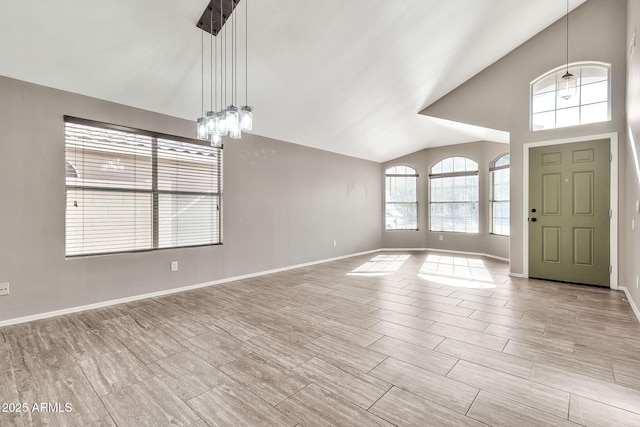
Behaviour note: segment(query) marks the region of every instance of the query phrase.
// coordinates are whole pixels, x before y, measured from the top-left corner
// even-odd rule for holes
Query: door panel
[[[542,156],[542,164],[545,166],[557,165],[561,164],[561,153],[557,152],[549,152],[547,153],[543,153]]]
[[[542,177],[542,211],[544,215],[561,215],[560,206],[561,208],[561,202],[560,202],[562,194],[561,181],[561,174],[544,174]]]
[[[573,151],[573,162],[575,163],[586,162],[590,162],[594,161],[594,155],[595,153],[593,149],[585,149],[583,150],[577,150]]]
[[[593,228],[574,228],[573,231],[574,237],[573,241],[574,263],[576,265],[589,266],[593,266],[593,247],[594,243],[593,238]]]
[[[561,231],[559,227],[542,227],[543,249],[543,254],[542,258],[544,263],[558,263],[562,260],[560,259],[561,249]]]
[[[593,178],[593,171],[586,171],[584,172],[574,172],[573,175],[573,215],[587,215],[592,216],[594,215],[593,206],[594,195]]]
[[[594,285],[609,286],[609,270],[610,140],[603,140],[530,148],[529,241],[529,267],[530,277]]]

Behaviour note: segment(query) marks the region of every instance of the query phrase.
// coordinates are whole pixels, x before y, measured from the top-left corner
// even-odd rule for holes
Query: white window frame
[[[503,153],[497,157],[493,162],[492,160],[489,170],[490,195],[489,206],[489,214],[490,218],[489,225],[489,230],[490,234],[502,236],[510,236],[510,232],[506,234],[496,232],[495,228],[494,203],[506,203],[510,207],[510,194],[506,200],[496,200],[495,195],[495,172],[503,170],[510,170],[510,153]],[[504,157],[509,156],[508,163],[505,165],[495,166],[500,160],[506,158]]]
[[[419,179],[419,175],[416,169],[410,165],[396,164],[397,165],[392,165],[386,168],[385,173],[385,231],[417,231],[419,228],[419,217],[418,213],[419,205],[418,195]],[[414,202],[405,202],[389,201],[388,198],[389,190],[387,186],[389,185],[389,178],[403,178],[415,180],[415,189]],[[415,206],[415,228],[397,228],[389,225],[391,224],[387,217],[390,205],[411,205]],[[397,168],[406,168],[409,173],[398,173],[393,170]]]
[[[222,244],[222,148],[211,147],[201,141],[73,117],[65,116],[65,254],[67,258]],[[100,158],[113,155],[118,158],[96,169]],[[111,212],[125,212],[124,216],[113,216]],[[107,169],[114,169],[113,179],[108,173]],[[135,176],[135,182],[121,176]],[[127,170],[126,175],[114,175]]]

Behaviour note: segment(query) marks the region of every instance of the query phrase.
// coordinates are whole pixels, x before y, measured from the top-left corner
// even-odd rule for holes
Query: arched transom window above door
[[[610,80],[611,68],[609,64],[593,62],[585,62],[569,64],[568,71],[576,77],[576,89],[567,93],[562,77],[567,71],[566,65],[549,71],[531,82],[531,131],[538,131],[606,121],[611,120],[610,105]]]

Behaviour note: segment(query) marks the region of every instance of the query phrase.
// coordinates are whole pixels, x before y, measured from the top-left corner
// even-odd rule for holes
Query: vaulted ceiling
[[[566,1],[562,0],[244,0],[237,6],[238,88],[236,105],[244,103],[244,11],[248,5],[248,103],[254,107],[254,134],[380,162],[429,147],[481,140],[508,142],[507,133],[423,116],[417,113],[565,15]],[[195,25],[210,0],[55,0],[0,0],[0,75],[191,120],[201,115],[202,81],[202,31]],[[208,32],[205,39],[205,81],[209,81]],[[210,89],[206,82],[204,90],[207,110]],[[571,0],[571,10],[587,0]]]

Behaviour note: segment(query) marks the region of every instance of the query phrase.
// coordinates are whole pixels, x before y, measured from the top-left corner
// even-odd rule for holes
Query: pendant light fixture
[[[252,107],[245,105],[238,109],[235,105],[237,93],[237,62],[238,58],[237,45],[237,30],[235,8],[240,0],[230,0],[229,14],[226,18],[231,21],[222,31],[225,20],[223,9],[225,0],[219,0],[220,20],[220,25],[214,28],[213,10],[214,12],[214,0],[212,0],[207,9],[203,14],[198,25],[204,30],[203,20],[208,10],[210,10],[209,15],[211,39],[211,62],[210,66],[211,78],[211,88],[210,110],[204,113],[204,35],[202,41],[202,117],[197,119],[197,139],[210,140],[212,147],[222,147],[222,137],[227,135],[232,139],[241,139],[242,130],[252,130]],[[248,74],[246,68],[248,61],[247,49],[248,45],[248,22],[246,0],[245,1],[245,90],[248,85]],[[218,86],[218,67],[216,62],[218,45],[214,33],[220,36],[220,110],[217,106],[218,98],[217,94]],[[230,64],[227,56],[227,47],[230,44]],[[228,106],[224,109],[227,99],[228,93],[230,93]],[[245,104],[248,98],[246,89],[245,91]],[[229,26],[231,34],[230,42],[228,34]]]
[[[566,71],[565,73],[558,82],[558,92],[560,97],[566,101],[576,94],[577,88],[577,83],[576,78],[573,74],[569,72],[569,0],[566,1],[567,6],[566,19]]]

